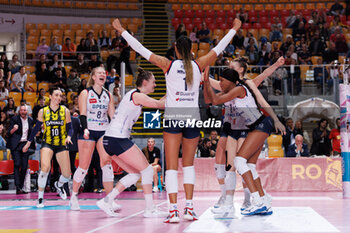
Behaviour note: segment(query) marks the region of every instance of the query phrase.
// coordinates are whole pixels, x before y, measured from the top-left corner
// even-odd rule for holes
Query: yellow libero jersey
[[[60,105],[58,109],[54,111],[48,106],[44,107],[43,110],[44,131],[43,136],[43,142],[55,146],[64,146],[67,135],[66,126],[66,116],[65,107]]]

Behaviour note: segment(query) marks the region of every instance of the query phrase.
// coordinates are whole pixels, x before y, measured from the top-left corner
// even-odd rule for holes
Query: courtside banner
[[[350,85],[341,84],[339,85],[340,105],[340,118],[341,124],[340,128],[341,140],[341,153],[343,160],[343,174],[342,178],[343,182],[343,196],[350,199],[350,134],[349,126],[350,118]]]

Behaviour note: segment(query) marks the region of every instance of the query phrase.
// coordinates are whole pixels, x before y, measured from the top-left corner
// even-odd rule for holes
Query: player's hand
[[[241,27],[242,23],[238,18],[235,18],[233,22],[233,26],[232,29],[233,29],[237,32],[240,27]]]
[[[113,22],[112,24],[115,29],[119,32],[121,33],[126,30],[122,27],[122,26],[118,18],[116,18]]]
[[[27,152],[30,146],[31,142],[27,142],[23,148],[22,147],[22,152],[25,153]]]
[[[71,137],[69,136],[68,135],[65,141],[65,144],[66,146],[70,144],[73,144],[72,140],[71,142]]]
[[[14,131],[16,131],[19,127],[16,123],[13,127]]]
[[[282,135],[285,135],[286,134],[286,130],[284,125],[279,121],[278,121],[274,123],[276,132],[279,133],[277,132],[281,132]]]
[[[83,134],[84,139],[88,140],[89,138],[89,130],[87,129],[84,130],[84,136]]]
[[[278,66],[280,66],[284,65],[285,61],[284,57],[282,55],[277,61]]]

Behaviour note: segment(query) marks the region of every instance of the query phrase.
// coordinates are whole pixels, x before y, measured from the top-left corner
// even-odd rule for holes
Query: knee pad
[[[87,173],[87,170],[81,169],[83,168],[78,167],[75,172],[73,176],[73,180],[78,183],[81,183],[84,179]]]
[[[67,177],[69,178],[62,176],[64,175],[60,175],[59,179],[59,183],[63,183],[62,184],[66,183],[70,181],[70,177]]]
[[[38,178],[38,187],[41,188],[45,188],[47,180],[48,175],[49,174],[42,171],[41,170]]]
[[[216,162],[214,166],[217,179],[224,179],[226,175],[226,169],[225,171],[226,165],[222,164],[216,164]]]
[[[150,164],[148,167],[141,171],[142,181],[142,185],[152,184],[153,180],[153,176],[154,172],[153,168]]]
[[[184,184],[193,184],[194,186],[195,182],[195,171],[194,166],[186,166],[188,167],[183,167],[183,180]]]
[[[166,188],[168,194],[174,193],[178,193],[178,179],[177,174],[178,174],[177,170],[167,170],[165,174]]]
[[[250,169],[252,173],[253,178],[255,181],[258,177],[259,179],[259,176],[256,170],[256,164],[248,163],[247,164],[247,165]]]
[[[132,185],[136,184],[139,179],[140,179],[141,175],[136,173],[131,173],[129,174],[128,174],[121,179],[120,180],[119,182],[126,188],[130,187]]]
[[[236,172],[232,171],[228,171],[226,174],[225,182],[226,190],[235,190],[236,184]]]
[[[235,166],[239,174],[242,175],[250,170],[247,164],[247,160],[245,158],[238,156],[237,155],[234,161],[235,162]]]
[[[114,181],[114,177],[113,168],[111,164],[107,164],[101,168],[102,170],[102,178],[103,182],[112,182]]]

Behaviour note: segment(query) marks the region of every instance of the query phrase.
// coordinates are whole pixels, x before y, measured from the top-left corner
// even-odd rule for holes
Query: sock
[[[262,201],[262,199],[259,194],[257,190],[256,192],[255,192],[251,194],[253,199],[253,203],[256,204],[260,204]]]
[[[250,192],[248,188],[244,188],[244,202],[249,202],[250,204],[250,195],[251,197]]]
[[[104,199],[105,202],[110,204],[111,205],[114,200],[120,193],[118,190],[119,189],[114,188]]]
[[[72,191],[72,196],[77,196],[79,194],[76,192]]]
[[[191,200],[186,200],[186,207],[192,208],[193,206],[193,201]]]
[[[177,210],[177,203],[170,203],[170,211],[175,210]]]
[[[39,200],[41,197],[43,200],[44,191],[39,191],[39,197],[38,195]]]
[[[146,209],[150,209],[149,210],[153,208],[153,198],[152,194],[144,194],[145,199],[146,203]]]
[[[233,205],[233,195],[226,195],[225,204],[226,205]]]
[[[226,196],[226,188],[225,184],[220,184],[221,196]]]

